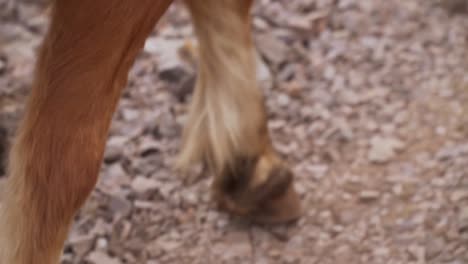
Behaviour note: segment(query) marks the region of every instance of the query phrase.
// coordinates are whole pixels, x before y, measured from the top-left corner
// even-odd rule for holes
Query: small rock
[[[382,257],[387,256],[390,254],[390,249],[386,247],[378,247],[373,250],[373,255],[378,257]]]
[[[120,163],[114,163],[107,166],[99,180],[98,187],[100,190],[108,194],[115,195],[119,194],[122,190],[121,186],[127,186],[131,183],[128,175]]]
[[[247,232],[237,231],[231,231],[226,234],[221,241],[217,243],[214,247],[214,252],[220,255],[223,260],[229,260],[238,259],[244,257],[249,257],[251,254],[251,248]]]
[[[68,240],[68,243],[73,247],[73,251],[76,255],[77,257],[81,257],[83,256],[91,250],[93,244],[94,238],[94,236],[90,234],[84,235],[74,235],[73,232],[72,232]]]
[[[198,197],[195,193],[191,191],[185,190],[182,196],[184,200],[185,201],[190,205],[196,205],[198,201]]]
[[[295,254],[292,254],[292,251],[291,253],[283,255],[283,259],[285,263],[289,264],[293,264],[298,263],[298,262],[300,258],[301,257]]]
[[[460,208],[459,215],[458,220],[459,218],[459,231],[462,232],[467,232],[468,230],[468,206],[463,206],[465,207]]]
[[[340,225],[334,225],[331,229],[332,233],[335,235],[336,235],[343,232],[344,231],[344,227]]]
[[[150,201],[135,200],[133,204],[135,208],[146,210],[147,209],[151,210],[155,208],[157,206],[154,202]]]
[[[170,252],[178,248],[182,245],[182,243],[181,241],[169,240],[161,240],[163,241],[158,241],[158,245],[159,245],[161,249],[167,252]]]
[[[308,190],[306,185],[304,184],[296,184],[295,189],[296,187],[296,192],[302,197],[307,194]]]
[[[6,63],[1,57],[0,59],[0,74],[3,74],[4,73],[6,68],[7,68]]]
[[[350,209],[346,209],[344,210],[339,210],[338,213],[338,219],[339,223],[343,225],[347,225],[351,224],[357,220],[359,219],[360,215],[356,210]]]
[[[159,184],[158,182],[152,179],[141,176],[137,176],[132,182],[131,184],[131,188],[137,192],[140,193],[145,193],[148,191],[153,190],[158,188]]]
[[[436,155],[436,158],[442,161],[444,161],[453,158],[457,156],[468,154],[468,144],[461,144],[463,145],[449,146],[445,147],[440,150]]]
[[[268,252],[271,257],[276,258],[280,257],[281,256],[281,252],[280,251],[276,249],[273,249]]]
[[[468,198],[468,189],[464,188],[466,189],[462,189],[454,190],[450,195],[450,200],[455,203]]]
[[[266,21],[260,17],[255,16],[253,19],[252,23],[254,28],[258,30],[263,30],[261,31],[268,30],[270,28],[267,22],[268,21]]]
[[[315,165],[311,164],[309,164],[305,166],[305,170],[313,175],[310,175],[318,180],[322,179],[327,173],[329,169],[329,167],[325,164],[319,164]]]
[[[168,55],[175,56],[171,58],[178,58],[177,54],[179,49],[184,45],[184,39],[169,39],[161,37],[150,37],[146,39],[143,50],[148,53],[153,54],[164,56],[170,56]],[[174,61],[166,62],[167,63],[175,63]],[[169,57],[164,57],[167,58]]]
[[[107,254],[101,251],[95,251],[91,253],[88,255],[87,260],[94,264],[120,264],[121,262],[116,258],[111,257]]]
[[[160,142],[159,142],[155,140],[150,137],[146,137],[140,142],[139,147],[139,152],[140,156],[145,157],[155,154],[160,152],[161,146]]]
[[[331,65],[327,65],[324,70],[324,71],[323,75],[325,79],[329,80],[333,80],[336,74],[336,72],[335,68]]]
[[[446,241],[443,239],[439,237],[435,238],[429,238],[426,246],[427,252],[427,256],[429,259],[433,259],[439,255],[443,250],[445,245],[446,245]]]
[[[135,109],[128,108],[124,108],[120,110],[123,118],[123,120],[127,121],[131,121],[136,119],[140,116],[141,112]]]
[[[365,202],[369,202],[377,200],[380,196],[380,194],[378,191],[372,190],[365,190],[361,192],[360,191],[359,197],[360,201]]]
[[[107,249],[108,245],[108,242],[106,238],[102,237],[101,237],[97,239],[96,244],[96,249],[104,250]]]
[[[258,81],[262,82],[265,81],[271,81],[272,78],[270,70],[265,62],[261,57],[259,53],[256,53],[256,59],[257,63],[256,72],[257,76],[256,76]]]
[[[216,221],[216,227],[220,229],[224,229],[229,223],[229,221],[226,217],[222,217]]]
[[[65,252],[67,253],[63,253],[60,259],[60,263],[63,264],[69,264],[73,263],[73,254],[69,253]]]
[[[447,129],[443,126],[437,126],[435,130],[435,133],[440,136],[444,136],[447,132]]]
[[[256,34],[256,41],[259,50],[262,55],[270,62],[277,65],[285,61],[288,55],[290,48],[286,46],[283,42],[270,33],[263,33],[261,34]]]
[[[332,253],[337,261],[337,263],[349,263],[349,255],[350,257],[353,253],[353,252],[352,248],[348,245],[341,245],[334,249],[333,253]]]
[[[398,139],[389,137],[387,138],[376,136],[370,140],[370,149],[368,153],[368,158],[371,162],[380,163],[384,163],[390,160],[396,155],[396,151],[400,150],[404,148],[404,143]]]
[[[403,185],[401,184],[396,184],[396,185],[392,187],[392,191],[395,195],[399,196],[403,194],[404,188],[403,190]]]
[[[426,254],[425,252],[425,248],[419,245],[410,245],[408,248],[408,252],[410,255],[412,260],[417,261],[416,263],[421,264],[425,263],[425,258]]]
[[[113,214],[115,219],[119,219],[126,216],[130,213],[131,209],[131,203],[126,199],[119,197],[115,196],[111,196],[111,199],[109,203],[109,207],[111,210]]]
[[[288,95],[295,98],[299,98],[301,96],[303,88],[303,86],[300,82],[296,81],[289,81],[291,82],[287,82],[284,86],[284,90],[288,93]]]
[[[289,105],[290,101],[291,101],[289,96],[286,94],[280,94],[278,97],[278,104],[283,107],[285,107]]]
[[[337,118],[333,120],[335,126],[338,130],[340,134],[343,139],[348,141],[352,139],[354,135],[353,131],[351,127],[347,121],[343,118]]]
[[[107,143],[104,156],[104,162],[108,164],[113,163],[119,160],[122,156],[123,149],[125,144],[128,140],[128,138],[123,136],[111,136],[107,142]]]

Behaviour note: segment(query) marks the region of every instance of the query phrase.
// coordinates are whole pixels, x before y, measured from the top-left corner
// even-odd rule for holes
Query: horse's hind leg
[[[274,222],[290,220],[299,217],[299,200],[292,186],[292,174],[273,149],[268,132],[263,96],[256,83],[254,48],[251,37],[249,10],[253,0],[190,0],[185,1],[191,12],[199,42],[199,74],[188,120],[184,135],[184,144],[180,159],[181,168],[198,161],[206,162],[215,174],[214,189],[222,205],[231,211],[261,220]]]
[[[69,1],[55,0],[51,25],[39,56],[34,83],[24,119],[20,127],[10,158],[6,194],[2,203],[0,215],[0,264],[58,264],[63,244],[74,215],[85,200],[95,184],[102,157],[109,124],[122,88],[125,84],[128,70],[148,34],[172,0],[89,0]]]

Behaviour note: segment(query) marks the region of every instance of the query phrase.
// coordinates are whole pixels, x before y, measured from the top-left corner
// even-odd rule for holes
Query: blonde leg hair
[[[184,169],[197,162],[205,162],[215,175],[214,188],[216,196],[227,209],[244,214],[254,213],[267,202],[272,201],[287,192],[291,204],[298,205],[298,200],[288,194],[296,195],[291,187],[292,175],[273,149],[268,131],[263,95],[256,82],[256,66],[254,45],[252,41],[249,11],[253,0],[186,0],[191,13],[199,42],[199,73],[186,127],[184,131],[183,148],[179,158],[178,166]],[[284,212],[290,216],[299,214],[297,211]],[[290,206],[297,209],[299,206]]]

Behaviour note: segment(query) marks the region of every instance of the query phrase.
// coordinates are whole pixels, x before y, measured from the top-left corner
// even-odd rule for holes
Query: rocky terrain
[[[388,264],[468,264],[468,15],[466,2],[453,0],[258,0],[253,11],[253,25],[259,56],[258,78],[265,95],[269,113],[269,125],[275,144],[296,172],[297,185],[305,207],[305,215],[297,222],[289,225],[271,226],[254,225],[217,211],[209,199],[210,176],[197,168],[189,175],[179,175],[172,167],[179,150],[182,126],[186,116],[196,72],[195,41],[189,15],[181,2],[174,4],[148,39],[132,70],[113,122],[98,186],[77,217],[65,248],[62,263],[96,263],[103,264],[136,263],[216,264],[221,263]],[[6,150],[25,103],[35,59],[34,55],[47,27],[48,11],[44,1],[22,1],[0,0],[0,139],[0,159],[6,159]]]

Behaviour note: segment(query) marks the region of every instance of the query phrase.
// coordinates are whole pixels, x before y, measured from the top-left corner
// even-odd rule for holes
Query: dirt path
[[[178,5],[173,7],[149,39],[134,67],[114,120],[98,187],[78,217],[65,249],[63,263],[96,263],[103,264],[126,263],[251,263],[260,264],[283,263],[326,264],[461,264],[468,263],[468,17],[459,6],[449,11],[446,5],[434,0],[380,1],[338,0],[257,0],[253,21],[260,54],[259,76],[269,109],[270,126],[276,145],[292,165],[297,176],[297,185],[305,205],[305,216],[295,224],[272,227],[251,225],[214,210],[208,195],[209,177],[195,170],[190,177],[184,178],[173,171],[171,167],[179,147],[181,129],[186,113],[195,70],[192,64],[180,58],[178,50],[189,52],[194,36],[186,11]],[[43,9],[29,3],[20,2],[17,17],[5,19],[0,26],[0,138],[3,129],[10,134],[16,123],[27,92],[34,60],[33,52],[45,30],[47,16]]]

